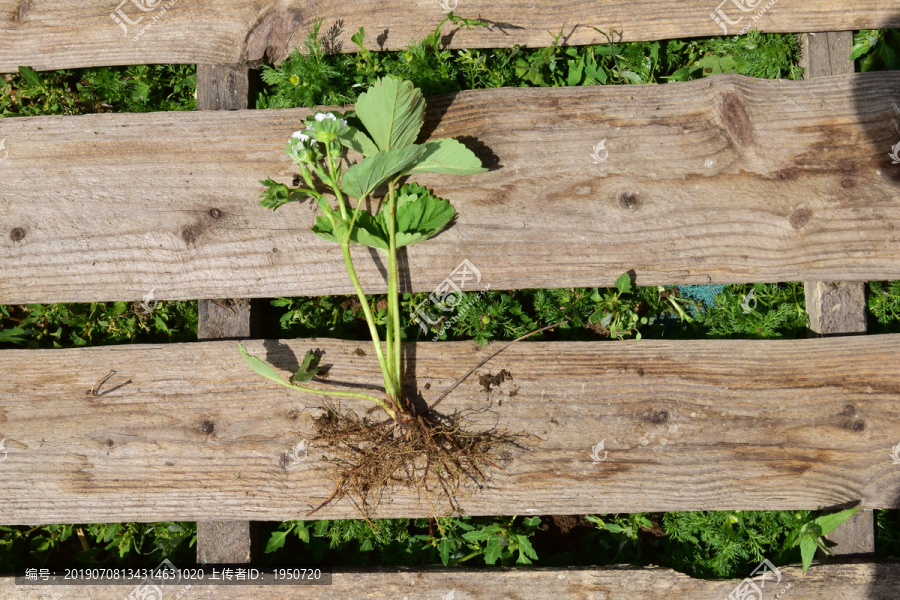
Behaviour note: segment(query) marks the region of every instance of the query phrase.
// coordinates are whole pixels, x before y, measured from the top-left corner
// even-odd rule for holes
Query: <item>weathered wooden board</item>
[[[583,0],[562,4],[548,0],[400,0],[331,2],[326,0],[213,0],[201,4],[174,0],[140,0],[100,3],[89,0],[0,0],[0,72],[14,71],[20,64],[43,69],[152,63],[249,64],[282,59],[292,48],[302,45],[315,19],[321,17],[330,46],[349,53],[357,49],[349,37],[364,25],[367,46],[372,49],[398,49],[431,33],[450,9],[460,16],[481,18],[491,24],[491,28],[457,31],[451,26],[442,30],[453,47],[479,48],[550,45],[553,34],[562,32],[565,44],[605,43],[606,39],[596,28],[618,40],[650,40],[743,33],[746,27],[771,32],[822,31],[900,26],[897,6],[883,0],[859,0],[850,4],[836,0],[766,3],[759,0],[732,2],[713,0],[672,0],[636,3],[625,0]]]
[[[742,580],[701,580],[664,568],[611,567],[600,569],[581,568],[563,569],[528,568],[464,569],[431,569],[335,572],[329,586],[244,586],[240,585],[200,586],[168,585],[163,587],[165,598],[182,592],[189,599],[256,600],[308,599],[325,600],[403,598],[431,600],[552,600],[560,598],[579,598],[587,600],[669,600],[675,598],[690,598],[694,600],[721,600],[729,596]],[[779,568],[780,581],[774,572],[767,573],[763,582],[758,575],[753,581],[768,598],[786,589],[785,596],[795,600],[819,600],[823,598],[839,598],[843,600],[895,600],[900,581],[900,570],[895,563],[815,563],[805,575],[798,567]],[[120,600],[132,590],[126,586],[16,586],[12,578],[0,578],[0,595],[18,600]]]
[[[900,278],[900,169],[888,156],[900,128],[900,72],[787,82],[723,76],[683,84],[547,89],[484,90],[430,98],[426,134],[457,137],[476,150],[492,171],[473,177],[424,175],[417,178],[456,204],[459,214],[455,226],[400,258],[411,289],[429,292],[467,258],[480,271],[481,281],[471,289],[550,288],[612,284],[623,271],[635,270],[637,285]],[[156,299],[229,298],[352,293],[338,247],[309,232],[318,208],[294,203],[274,213],[258,206],[259,179],[271,176],[290,183],[296,169],[282,149],[309,110],[284,110],[99,115],[0,119],[0,139],[5,139],[9,156],[0,166],[0,303],[141,299],[152,289]],[[357,246],[358,267],[364,288],[371,293],[385,290],[383,257]]]
[[[811,335],[835,335],[865,333],[867,328],[865,282],[805,282],[805,301]],[[854,61],[849,60],[853,39],[853,31],[802,34],[801,41],[803,53],[801,63],[806,78],[832,76],[853,73],[855,68]],[[856,513],[849,519],[840,525],[829,535],[829,539],[837,545],[830,549],[836,554],[875,554],[875,528],[873,510],[864,510]]]
[[[579,514],[640,511],[814,509],[861,501],[863,508],[900,507],[900,468],[891,463],[891,449],[900,439],[900,335],[771,341],[651,341],[608,343],[519,343],[501,353],[442,400],[439,410],[472,409],[475,425],[504,427],[537,435],[531,450],[513,452],[488,487],[460,500],[466,514]],[[321,399],[278,386],[252,373],[242,362],[234,342],[204,343],[0,352],[0,435],[9,457],[0,463],[0,477],[7,495],[0,505],[0,524],[230,519],[269,520],[301,518],[330,494],[333,480],[319,470],[324,452],[314,444],[305,452],[301,442],[312,438],[311,420]],[[308,348],[323,350],[322,365],[332,365],[324,383],[370,388],[381,379],[373,354],[364,342],[323,340],[250,340],[247,349],[289,375]],[[489,352],[468,342],[407,345],[408,383],[430,403]],[[384,499],[376,515],[383,517],[428,516],[432,505],[400,491]],[[358,516],[348,501],[315,516],[350,518]],[[493,387],[479,378],[505,369],[512,377]],[[95,384],[112,370],[117,371],[98,391]]]
[[[253,549],[252,523],[245,521],[198,521],[196,550],[197,564],[218,563],[247,563],[251,561]],[[258,325],[260,308],[247,299],[231,299],[226,301],[198,300],[198,340],[238,338],[250,338],[253,321]],[[243,68],[198,65],[198,110],[234,110],[249,108],[249,71]]]

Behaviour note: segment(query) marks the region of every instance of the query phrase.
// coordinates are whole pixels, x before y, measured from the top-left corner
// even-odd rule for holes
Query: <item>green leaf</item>
[[[273,532],[269,540],[265,549],[265,553],[271,553],[283,547],[287,536],[290,530],[286,531],[277,531]]]
[[[503,546],[499,537],[492,537],[488,542],[484,555],[485,562],[492,565],[499,559],[502,553]]]
[[[800,539],[800,545],[802,561],[802,567],[803,573],[806,573],[814,557],[817,546],[816,540],[810,536],[805,536]]]
[[[411,166],[415,164],[425,151],[425,146],[414,145],[409,147],[386,151],[382,150],[373,156],[365,158],[360,162],[349,167],[342,177],[341,188],[345,193],[356,198],[361,199],[368,195],[382,184],[395,175],[406,172]]]
[[[469,175],[481,173],[489,170],[482,166],[481,160],[469,149],[455,138],[442,138],[424,143],[425,153],[409,171],[410,174],[428,172],[461,175]]]
[[[855,60],[867,53],[874,47],[881,38],[880,33],[876,33],[873,35],[874,32],[870,30],[863,30],[856,33],[854,37],[854,41],[849,58],[849,60]]]
[[[358,116],[376,144],[382,150],[403,149],[413,144],[424,122],[425,100],[420,90],[414,87],[411,82],[391,77],[385,77],[380,79],[357,99],[355,109]]]
[[[851,509],[832,514],[820,516],[813,521],[821,527],[821,535],[826,535],[835,529],[839,525],[848,519],[859,510],[858,506]]]
[[[519,556],[516,562],[520,564],[531,564],[531,559],[535,560],[538,558],[536,553],[527,536],[519,534],[516,537],[518,542]]]
[[[428,239],[441,231],[455,215],[456,211],[448,201],[434,196],[424,188],[419,188],[423,191],[418,194],[402,193],[397,200],[396,215],[396,246],[400,247]],[[379,217],[385,230],[384,216],[379,212]]]
[[[373,156],[379,152],[378,148],[368,135],[353,126],[348,125],[341,134],[339,140],[345,146],[352,149],[366,157]]]
[[[273,381],[294,389],[298,389],[296,386],[282,379],[278,374],[273,367],[261,360],[250,354],[242,344],[238,343],[240,355],[244,358],[248,365],[253,371],[262,376]]]
[[[19,71],[20,74],[26,81],[31,87],[42,87],[42,83],[39,75],[35,71],[28,67],[20,66]]]
[[[481,541],[488,540],[503,530],[498,524],[492,524],[494,525],[487,526],[475,531],[468,532],[462,535],[463,538],[469,541]]]
[[[441,559],[444,566],[448,566],[450,557],[450,553],[453,548],[453,544],[451,540],[447,538],[443,538],[438,542],[437,547]]]
[[[620,293],[628,293],[632,290],[632,286],[630,276],[627,272],[621,275],[617,280],[615,285]]]
[[[290,382],[293,383],[297,381],[304,383],[309,381],[318,374],[320,370],[317,366],[320,358],[308,349],[303,360],[298,369],[290,378]]]
[[[366,246],[380,249],[385,251],[389,250],[389,235],[384,229],[382,223],[366,211],[361,210],[350,238],[351,242]]]

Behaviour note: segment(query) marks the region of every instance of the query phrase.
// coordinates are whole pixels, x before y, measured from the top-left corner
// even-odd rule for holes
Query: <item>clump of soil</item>
[[[484,391],[489,393],[492,389],[500,386],[505,381],[512,379],[512,375],[506,370],[504,369],[495,375],[493,374],[479,375],[479,383],[484,389]]]
[[[314,420],[316,435],[312,442],[327,449],[327,461],[337,483],[331,496],[306,516],[331,503],[348,497],[367,520],[384,494],[399,489],[415,489],[419,498],[424,497],[437,507],[436,499],[443,499],[453,513],[462,514],[458,499],[468,488],[480,489],[488,479],[488,468],[503,468],[499,463],[510,457],[512,448],[524,448],[525,435],[495,430],[472,432],[467,430],[467,420],[463,414],[445,416],[429,410],[422,414],[404,413],[396,420],[389,418],[381,420],[358,416],[354,411],[328,403],[319,417]]]

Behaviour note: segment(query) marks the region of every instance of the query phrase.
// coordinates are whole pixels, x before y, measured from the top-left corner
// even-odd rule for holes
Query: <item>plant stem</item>
[[[388,302],[389,318],[391,319],[394,338],[393,343],[393,365],[398,405],[402,410],[402,372],[401,339],[399,302],[399,282],[397,258],[396,233],[396,179],[390,183],[388,199],[389,221],[388,219],[389,239],[388,268]]]
[[[396,402],[400,401],[395,397],[396,387],[389,364],[385,358],[376,326],[374,316],[371,308],[359,281],[352,259],[348,240],[341,240],[341,246],[345,264],[347,271],[362,307],[372,339],[379,365],[383,373],[386,393],[390,396],[394,396]]]
[[[301,386],[292,383],[281,381],[281,383],[287,387],[308,393],[332,396],[366,399],[375,403],[383,409],[392,418],[396,419],[396,414],[387,404],[383,399],[367,394],[352,392],[333,391],[329,390],[323,390]]]

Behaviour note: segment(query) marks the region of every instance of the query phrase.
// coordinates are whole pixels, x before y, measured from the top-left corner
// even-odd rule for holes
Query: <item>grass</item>
[[[378,530],[358,521],[288,522],[268,525],[269,559],[272,563],[311,559],[349,565],[514,564],[568,565],[626,563],[666,565],[699,577],[743,577],[763,556],[779,564],[800,560],[796,550],[785,547],[788,533],[817,515],[808,511],[704,512],[606,515],[576,518],[570,547],[555,547],[550,533],[559,528],[560,518],[491,517],[378,521]],[[546,49],[446,50],[438,46],[438,33],[399,52],[326,55],[315,25],[304,54],[296,52],[279,67],[262,70],[263,87],[254,104],[259,108],[348,103],[372,80],[388,72],[410,79],[428,94],[502,86],[549,86],[656,83],[691,80],[726,71],[769,78],[799,79],[797,39],[792,35],[752,33],[739,39],[717,38],[565,47],[550,33]],[[424,331],[408,318],[428,294],[407,294],[403,311],[405,339],[502,340],[565,319],[568,324],[535,339],[576,339],[700,337],[802,337],[806,324],[801,284],[632,288],[623,284],[615,288],[493,291],[477,298],[467,294],[465,314],[445,330],[442,324]],[[24,67],[19,74],[0,78],[0,117],[196,109],[196,73],[192,66],[156,65],[72,70],[36,73]],[[138,303],[112,303],[0,306],[0,347],[48,348],[121,343],[195,341],[197,302],[159,302],[150,311]],[[0,571],[26,559],[41,564],[63,557],[84,564],[156,564],[166,555],[177,564],[189,563],[196,532],[194,523],[0,526]],[[321,336],[367,339],[364,323],[351,297],[275,298],[265,334],[278,337]],[[858,32],[853,51],[861,71],[897,69],[900,33],[891,30]],[[900,282],[871,282],[867,293],[871,332],[900,332]],[[899,511],[876,511],[878,556],[900,556]]]

